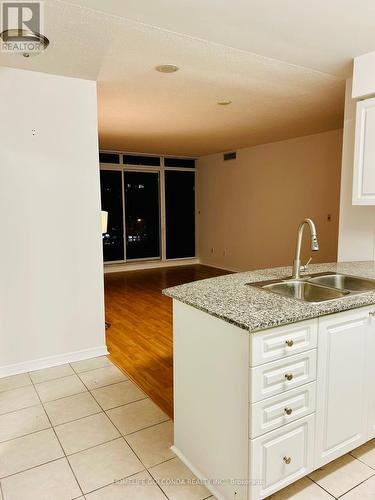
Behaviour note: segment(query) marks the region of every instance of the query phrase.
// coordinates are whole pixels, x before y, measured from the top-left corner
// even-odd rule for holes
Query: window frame
[[[99,163],[100,170],[121,171],[122,194],[123,208],[123,227],[124,249],[124,260],[108,261],[103,262],[105,265],[112,264],[122,264],[140,262],[148,262],[165,261],[169,262],[185,260],[190,260],[196,258],[197,250],[197,191],[195,188],[195,211],[194,215],[195,225],[195,241],[194,256],[168,259],[166,257],[166,221],[165,198],[165,171],[186,171],[195,173],[195,187],[197,178],[197,167],[165,167],[163,159],[169,157],[173,158],[198,159],[193,157],[187,157],[170,155],[166,156],[141,154],[139,153],[118,151],[100,150],[101,153],[112,153],[120,155],[120,164],[103,163]],[[150,258],[126,259],[126,224],[125,201],[124,176],[124,171],[135,172],[159,172],[159,200],[160,236],[160,257]],[[160,166],[131,165],[123,163],[123,155],[150,156],[160,157]]]

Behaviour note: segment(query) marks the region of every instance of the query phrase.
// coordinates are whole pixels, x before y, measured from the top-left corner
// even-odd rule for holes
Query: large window
[[[167,170],[165,173],[165,201],[166,223],[166,259],[183,258],[195,256],[195,194],[194,190],[195,184],[195,173],[189,171]]]
[[[195,257],[195,160],[188,158],[169,158],[130,154],[119,152],[101,152],[101,189],[102,209],[108,211],[108,224],[107,233],[103,235],[104,262],[116,262],[146,259],[173,259]]]
[[[124,176],[125,204],[126,236],[126,256],[127,260],[134,259],[139,259],[160,257],[160,229],[159,172],[147,172],[125,171]]]

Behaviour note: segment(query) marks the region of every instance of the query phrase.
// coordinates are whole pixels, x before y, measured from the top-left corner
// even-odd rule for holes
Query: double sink
[[[330,273],[318,273],[295,280],[291,279],[275,280],[249,283],[249,285],[264,289],[266,291],[275,293],[290,298],[292,298],[311,303],[317,303],[341,298],[347,296],[375,290],[375,280],[342,274]]]

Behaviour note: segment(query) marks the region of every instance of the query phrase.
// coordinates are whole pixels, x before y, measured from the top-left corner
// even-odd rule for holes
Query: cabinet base
[[[176,455],[193,473],[204,485],[214,497],[218,500],[227,500],[210,482],[197,468],[193,466],[193,465],[177,447],[173,445],[171,449]]]

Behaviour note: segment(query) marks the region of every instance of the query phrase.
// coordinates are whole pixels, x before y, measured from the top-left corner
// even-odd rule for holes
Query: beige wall
[[[223,162],[222,153],[199,158],[197,178],[198,242],[198,253],[201,263],[233,270],[245,270],[291,264],[293,258],[297,227],[302,218],[311,217],[317,225],[320,251],[313,253],[313,262],[337,261],[337,250],[342,139],[342,129],[239,150],[236,160]],[[308,259],[310,252],[305,243],[302,257]],[[326,220],[331,213],[331,221]]]

